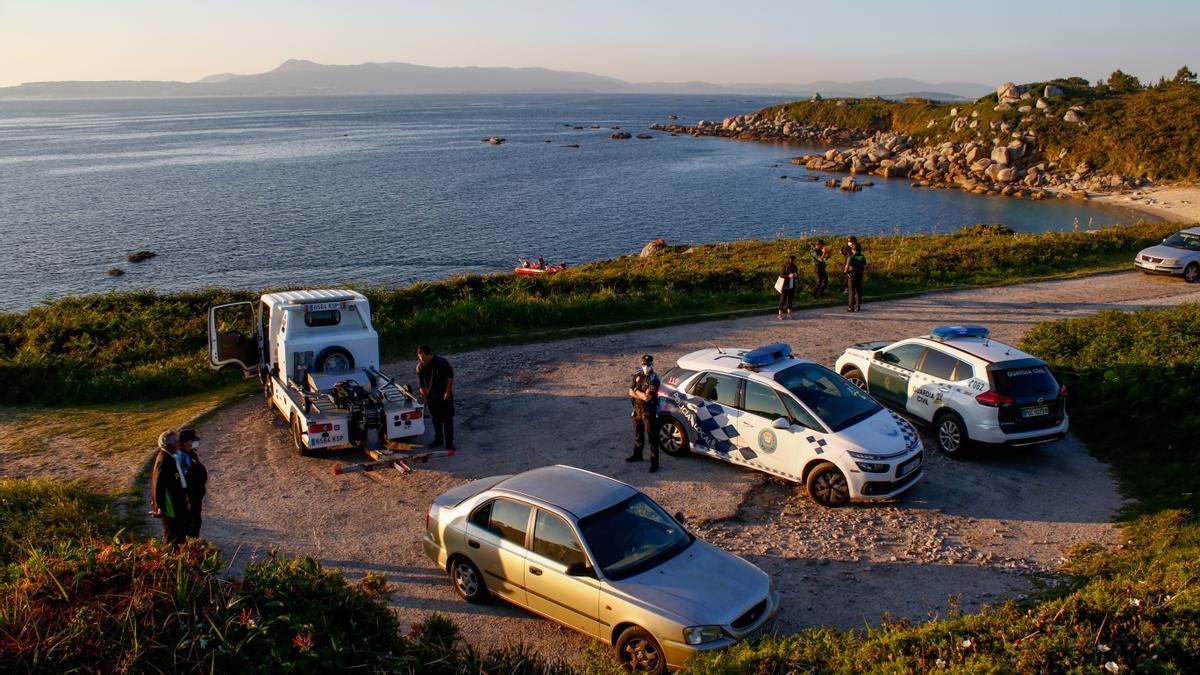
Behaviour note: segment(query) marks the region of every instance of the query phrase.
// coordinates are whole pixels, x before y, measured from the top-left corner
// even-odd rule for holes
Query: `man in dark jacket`
[[[202,507],[205,496],[208,477],[207,469],[200,460],[197,451],[199,447],[199,439],[194,430],[190,428],[184,428],[179,433],[180,452],[185,456],[182,460],[186,464],[187,484],[186,492],[188,499],[187,536],[199,539],[202,520]]]
[[[448,450],[455,450],[453,424],[454,407],[453,392],[454,370],[445,358],[433,354],[430,345],[421,345],[418,349],[418,365],[416,370],[419,383],[419,391],[426,406],[429,411],[434,429],[434,438],[429,447],[434,448],[439,447],[444,443]]]
[[[828,258],[828,254],[823,241],[818,240],[813,247],[810,253],[813,262],[814,272],[816,283],[813,289],[812,294],[814,298],[819,298],[823,296],[828,285],[827,262]]]
[[[798,279],[798,268],[794,254],[788,260],[781,269],[779,277],[782,282],[780,289],[780,298],[778,312],[778,319],[783,320],[785,309],[787,318],[793,318],[793,302]]]
[[[188,499],[185,482],[176,457],[178,450],[178,437],[172,430],[160,435],[151,477],[151,514],[161,519],[163,530],[162,541],[168,544],[178,544],[184,541],[188,532]]]
[[[867,262],[859,244],[855,241],[851,245],[852,251],[850,257],[846,260],[845,272],[848,283],[849,293],[848,312],[859,312],[862,294],[864,273]]]
[[[659,452],[659,442],[654,433],[654,422],[657,416],[658,396],[661,383],[659,376],[653,370],[653,356],[648,354],[641,357],[641,367],[634,373],[629,390],[633,410],[634,452],[624,461],[631,462],[642,461],[646,437],[650,440],[651,456],[649,472],[653,473],[658,470]]]

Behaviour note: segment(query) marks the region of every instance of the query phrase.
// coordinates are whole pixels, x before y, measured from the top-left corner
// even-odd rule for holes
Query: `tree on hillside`
[[[1197,80],[1197,73],[1191,70],[1184,64],[1177,72],[1173,81],[1177,83],[1195,83]]]
[[[1118,69],[1111,74],[1107,81],[1109,88],[1115,92],[1129,92],[1138,91],[1143,88],[1141,83],[1137,77],[1132,75],[1127,74]]]

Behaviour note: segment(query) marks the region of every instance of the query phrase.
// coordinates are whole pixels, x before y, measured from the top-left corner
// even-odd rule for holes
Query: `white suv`
[[[939,450],[950,456],[961,455],[971,443],[1022,447],[1061,439],[1067,432],[1066,389],[1057,382],[1046,363],[1009,345],[990,339],[988,329],[978,326],[948,326],[934,329],[929,335],[892,342],[872,342],[853,345],[836,361],[835,369],[879,401],[933,426]]]
[[[805,485],[810,496],[823,506],[840,506],[852,499],[881,499],[893,497],[912,487],[923,476],[921,440],[910,423],[884,408],[828,367],[792,356],[789,345],[775,344],[757,349],[705,349],[679,358],[678,366],[663,374],[656,433],[662,449],[673,456],[695,452]]]

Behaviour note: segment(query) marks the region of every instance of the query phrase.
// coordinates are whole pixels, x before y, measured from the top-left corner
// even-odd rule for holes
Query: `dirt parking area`
[[[433,496],[467,480],[562,462],[606,474],[644,489],[670,511],[683,510],[697,534],[756,563],[773,575],[784,596],[779,626],[786,632],[821,623],[846,628],[878,623],[883,613],[919,620],[946,613],[952,601],[968,610],[1030,592],[1030,574],[1054,569],[1068,548],[1088,542],[1113,543],[1116,533],[1109,520],[1122,501],[1109,474],[1074,437],[1035,449],[980,453],[960,461],[930,453],[924,481],[898,500],[827,510],[816,506],[789,484],[709,459],[664,457],[661,472],[650,476],[643,465],[622,462],[632,446],[626,385],[641,353],[655,353],[661,372],[684,353],[708,346],[753,346],[785,340],[801,355],[829,365],[849,343],[922,334],[940,323],[977,323],[991,327],[995,338],[1014,342],[1039,321],[1200,300],[1200,287],[1128,273],[1000,288],[952,291],[866,305],[858,315],[838,307],[804,311],[793,321],[755,317],[448,355],[456,370],[458,456],[425,465],[405,478],[392,471],[333,476],[331,467],[362,460],[357,452],[303,459],[292,452],[285,424],[256,396],[221,410],[198,429],[211,478],[203,533],[240,566],[276,547],[288,553],[310,555],[354,578],[368,572],[385,572],[398,589],[391,600],[406,622],[440,611],[453,617],[469,640],[483,647],[524,640],[549,656],[577,660],[588,640],[503,602],[477,608],[460,601],[439,569],[426,560],[419,543],[426,509]],[[385,369],[411,382],[414,362],[400,362]]]

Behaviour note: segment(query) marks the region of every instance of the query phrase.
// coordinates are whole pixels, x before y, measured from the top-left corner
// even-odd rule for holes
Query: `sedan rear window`
[[[523,547],[525,546],[526,536],[531,506],[505,499],[497,499],[493,503],[487,529],[506,540]]]
[[[727,375],[715,373],[706,373],[698,378],[692,385],[690,393],[701,398],[732,407],[737,407],[738,379]]]

